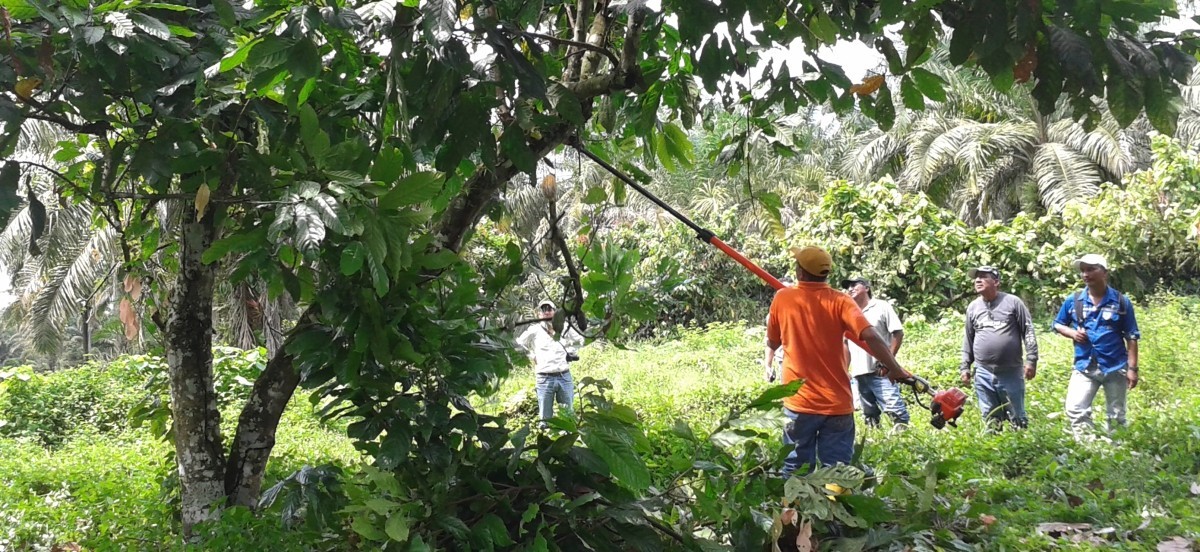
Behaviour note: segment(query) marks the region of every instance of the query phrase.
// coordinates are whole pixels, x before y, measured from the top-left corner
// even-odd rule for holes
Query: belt
[[[555,372],[537,372],[536,375],[559,375],[569,373],[569,368],[568,370],[564,370]]]

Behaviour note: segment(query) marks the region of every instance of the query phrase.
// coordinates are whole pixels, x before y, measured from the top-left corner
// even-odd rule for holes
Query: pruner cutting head
[[[903,382],[910,385],[916,393],[933,395],[929,407],[932,414],[931,425],[938,429],[943,429],[947,424],[957,428],[956,420],[962,415],[967,398],[964,392],[956,388],[940,391],[934,391],[933,386],[926,380],[918,376],[914,375]]]
[[[953,388],[948,390],[940,391],[934,394],[930,407],[932,414],[931,425],[938,429],[944,428],[946,424],[957,427],[956,420],[962,415],[967,397],[965,393],[959,389]]]

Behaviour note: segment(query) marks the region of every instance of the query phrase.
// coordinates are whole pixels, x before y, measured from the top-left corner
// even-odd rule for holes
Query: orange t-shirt
[[[776,294],[771,304],[767,327],[768,342],[781,342],[784,350],[782,380],[784,384],[802,378],[806,381],[796,394],[784,399],[784,406],[796,412],[826,415],[843,415],[853,413],[853,402],[848,372],[843,358],[843,336],[848,333],[857,338],[870,324],[852,298],[822,282],[800,282],[793,287],[781,289]]]

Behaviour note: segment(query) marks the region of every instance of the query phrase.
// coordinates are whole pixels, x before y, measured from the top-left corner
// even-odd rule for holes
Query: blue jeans
[[[815,470],[818,457],[822,466],[831,466],[837,464],[850,464],[853,456],[855,429],[855,424],[853,414],[830,416],[795,412],[785,407],[782,412],[789,418],[783,435],[784,443],[795,447],[785,460],[782,472],[785,476],[789,476],[802,466],[806,466],[809,472]]]
[[[866,423],[871,426],[879,426],[881,415],[886,412],[896,424],[909,424],[910,417],[898,386],[885,377],[872,374],[856,376],[858,386],[860,403]]]
[[[536,374],[536,392],[541,420],[546,420],[554,416],[554,404],[556,400],[566,411],[572,411],[573,396],[574,392],[572,376],[568,370],[560,373],[550,374]]]
[[[980,409],[986,421],[997,426],[1001,425],[1005,420],[1009,421],[1016,427],[1022,428],[1027,426],[1027,417],[1024,404],[1025,390],[1024,368],[1010,369],[994,372],[984,367],[977,366],[974,381],[974,387]]]

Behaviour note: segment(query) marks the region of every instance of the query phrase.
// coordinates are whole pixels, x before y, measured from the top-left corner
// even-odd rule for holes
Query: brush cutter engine
[[[956,420],[963,414],[967,396],[963,391],[957,388],[953,388],[946,390],[936,391],[928,381],[914,374],[912,377],[902,381],[902,383],[909,385],[918,396],[916,402],[923,407],[927,407],[919,400],[919,395],[927,394],[932,396],[928,407],[932,415],[930,422],[936,429],[943,429],[947,424],[957,428]]]

